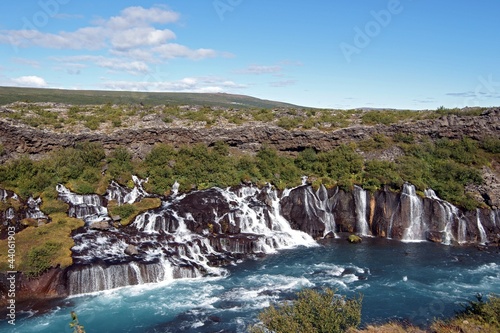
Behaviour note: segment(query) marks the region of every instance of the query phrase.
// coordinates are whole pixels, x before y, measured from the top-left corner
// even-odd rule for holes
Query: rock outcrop
[[[500,109],[492,109],[479,116],[463,116],[451,115],[438,118],[390,125],[356,126],[326,132],[318,130],[287,130],[276,126],[258,122],[250,122],[239,126],[187,127],[172,127],[162,122],[145,122],[142,129],[116,129],[108,133],[96,131],[83,130],[80,132],[62,133],[34,128],[8,119],[0,119],[1,142],[4,148],[3,160],[23,154],[40,155],[61,147],[67,147],[82,141],[101,142],[106,149],[113,149],[119,146],[127,146],[139,157],[144,157],[154,144],[162,142],[178,146],[197,143],[213,144],[218,141],[222,141],[237,149],[245,151],[257,151],[264,144],[282,151],[295,152],[311,146],[319,151],[327,151],[342,144],[371,138],[375,134],[381,134],[391,137],[397,134],[411,134],[418,137],[458,139],[464,137],[478,139],[488,136],[497,136],[500,131]]]

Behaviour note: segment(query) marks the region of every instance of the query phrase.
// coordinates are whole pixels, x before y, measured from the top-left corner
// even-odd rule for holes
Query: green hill
[[[298,107],[294,105],[280,102],[265,100],[243,95],[238,95],[222,93],[189,93],[167,92],[138,92],[116,91],[78,90],[49,89],[33,88],[6,87],[0,87],[0,105],[4,105],[10,103],[18,101],[66,103],[76,105],[101,104],[111,103],[114,104],[136,104],[141,103],[149,105],[201,105],[240,108],[281,108]]]

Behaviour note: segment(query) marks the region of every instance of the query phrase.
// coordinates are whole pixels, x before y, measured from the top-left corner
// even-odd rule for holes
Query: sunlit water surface
[[[407,320],[422,326],[428,324],[433,318],[452,316],[467,300],[473,300],[477,293],[500,293],[500,255],[497,250],[479,251],[472,247],[455,247],[424,243],[411,243],[369,238],[358,244],[352,245],[341,239],[329,240],[316,247],[287,250],[262,258],[250,259],[228,268],[228,276],[220,278],[205,278],[127,287],[95,294],[69,298],[45,314],[18,313],[15,327],[3,321],[0,325],[0,332],[48,332],[72,332],[69,326],[71,310],[76,311],[87,332],[244,332],[249,325],[256,322],[258,312],[273,302],[293,297],[294,293],[303,288],[334,287],[339,294],[352,296],[363,293],[363,324],[398,319]]]

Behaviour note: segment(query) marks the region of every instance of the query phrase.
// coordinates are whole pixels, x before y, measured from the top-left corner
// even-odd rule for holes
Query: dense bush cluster
[[[407,332],[414,333],[450,333],[454,332],[469,333],[496,333],[500,331],[500,296],[491,294],[487,301],[480,295],[476,296],[478,300],[468,302],[454,317],[446,320],[436,320],[428,327],[424,329],[414,326],[408,322],[399,323],[394,322],[378,325],[368,325],[362,329],[357,329],[361,318],[362,296],[352,299],[348,299],[344,296],[336,295],[333,290],[327,288],[320,292],[310,289],[305,289],[297,293],[297,299],[293,301],[288,301],[271,306],[260,312],[259,317],[260,322],[249,327],[248,331],[252,333],[274,332],[279,333],[297,332],[318,333],[322,332],[335,333],[347,332],[352,333],[403,333]]]
[[[361,309],[362,297],[350,299],[335,294],[333,290],[326,288],[322,293],[311,289],[304,289],[297,294],[298,298],[292,302],[286,302],[276,306],[272,305],[260,313],[259,317],[261,324],[254,325],[249,332],[256,333],[272,332],[279,333],[299,332],[304,333],[327,333],[344,332],[359,325],[361,320]]]
[[[14,190],[25,198],[31,195],[43,195],[49,199],[57,197],[54,190],[57,183],[67,184],[73,191],[83,194],[92,193],[103,193],[112,178],[125,186],[129,183],[132,173],[149,180],[145,188],[152,193],[167,194],[174,182],[179,182],[181,191],[238,185],[243,182],[250,182],[260,185],[270,183],[281,189],[299,185],[301,176],[306,175],[316,187],[323,183],[326,187],[338,186],[349,191],[356,184],[373,191],[385,186],[398,191],[405,181],[412,183],[421,191],[432,187],[441,198],[468,209],[476,208],[478,203],[465,192],[465,185],[482,183],[480,168],[498,157],[499,139],[487,138],[481,142],[466,138],[459,140],[439,139],[435,141],[417,141],[409,134],[400,134],[392,138],[378,135],[366,141],[341,146],[322,153],[308,147],[294,156],[284,155],[272,148],[264,146],[256,155],[244,154],[231,154],[229,146],[221,141],[210,147],[200,144],[185,146],[177,149],[167,144],[157,144],[143,160],[135,159],[125,147],[121,147],[107,154],[99,143],[83,142],[53,153],[47,158],[35,162],[25,156],[0,166],[0,186]],[[402,152],[391,160],[364,159],[363,154],[396,147]],[[59,211],[53,204],[50,210]]]

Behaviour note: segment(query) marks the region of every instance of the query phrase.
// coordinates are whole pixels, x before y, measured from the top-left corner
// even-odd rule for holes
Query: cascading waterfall
[[[274,252],[278,249],[293,247],[301,245],[310,246],[316,243],[311,236],[303,232],[292,229],[289,223],[280,213],[280,206],[278,197],[276,191],[271,189],[269,185],[260,190],[270,202],[270,206],[263,206],[251,205],[251,201],[255,196],[257,189],[252,187],[246,190],[240,190],[238,194],[231,191],[217,188],[216,190],[229,202],[235,203],[237,208],[235,213],[232,217],[232,221],[239,220],[242,233],[254,234],[261,236],[259,242],[262,247],[262,252],[266,253],[270,253]],[[267,225],[266,216],[270,219],[270,226]]]
[[[367,202],[368,192],[358,186],[354,186],[354,195],[356,211],[356,226],[358,234],[365,236],[370,236],[371,234],[369,228],[368,222],[366,218],[367,212],[366,208],[367,206]]]
[[[143,189],[143,184],[149,180],[147,179],[143,180],[133,175],[132,180],[135,186],[131,189],[121,186],[113,180],[106,191],[105,198],[110,201],[114,200],[120,205],[127,203],[131,204],[138,201],[143,198],[151,196]]]
[[[434,200],[439,202],[439,207],[442,213],[445,218],[445,225],[442,231],[445,236],[443,240],[443,244],[450,245],[453,240],[460,244],[464,243],[466,242],[467,224],[466,220],[464,218],[460,213],[457,207],[448,202],[443,200],[437,196],[433,189],[426,189],[424,193],[427,198]],[[454,237],[453,233],[453,229],[455,224],[457,224],[457,237]]]
[[[336,229],[335,219],[329,207],[329,200],[327,190],[325,186],[322,183],[316,192],[319,211],[323,213],[322,219],[325,225],[325,230],[323,236],[332,235],[336,237],[335,233]]]
[[[422,212],[423,212],[421,199],[416,195],[416,191],[415,186],[407,183],[405,183],[403,187],[401,198],[402,204],[405,200],[409,206],[409,226],[404,230],[402,241],[418,241],[425,240],[425,224],[422,217]]]
[[[477,221],[478,230],[480,235],[480,243],[482,244],[486,244],[488,240],[487,237],[486,233],[481,221],[480,217],[480,213],[479,209],[476,209]]]
[[[109,220],[108,212],[100,196],[95,194],[87,195],[80,195],[73,193],[62,184],[58,184],[56,188],[59,199],[69,204],[70,208],[68,214],[69,216],[83,219],[88,224],[98,221]]]
[[[42,202],[40,198],[35,199],[31,197],[29,197],[27,202],[28,208],[26,214],[27,212],[27,218],[31,218],[36,220],[41,219],[47,219],[48,217],[41,211],[39,207],[41,203]]]
[[[88,293],[117,288],[132,285],[148,283],[155,283],[172,280],[174,273],[171,265],[165,265],[161,262],[146,264],[132,262],[124,264],[117,264],[106,266],[98,264],[88,265],[71,271],[68,276],[69,290],[69,294],[74,295]]]
[[[316,224],[309,231],[320,237],[325,225],[323,237],[336,230],[333,212],[337,207],[352,207],[352,201],[343,201],[341,206],[336,206],[343,200],[354,200],[356,219],[355,230],[366,237],[371,235],[368,219],[368,193],[359,187],[355,187],[353,196],[338,190],[331,198],[323,185],[315,192],[310,185],[302,185],[282,192],[281,197],[270,185],[260,188],[251,185],[225,189],[215,188],[178,195],[178,184],[174,184],[170,195],[164,198],[160,207],[140,213],[129,226],[117,228],[111,226],[105,230],[82,229],[74,236],[73,259],[75,264],[68,272],[68,283],[72,294],[86,293],[134,284],[153,283],[180,278],[189,278],[226,275],[226,270],[219,267],[236,261],[246,256],[273,253],[280,249],[302,246],[313,246],[318,244],[307,233],[293,229],[287,219],[306,217]],[[466,240],[468,220],[456,207],[438,198],[432,190],[425,191],[426,198],[438,201],[438,205],[425,201],[437,214],[440,221],[424,218],[424,200],[417,196],[414,185],[405,184],[396,208],[391,206],[392,213],[387,236],[392,237],[392,227],[404,241],[424,241],[431,231],[439,242],[439,232],[443,237],[443,242],[449,244],[453,241],[460,243]],[[76,195],[61,185],[57,187],[61,198],[74,208],[74,214],[87,221],[87,225],[97,217],[107,218],[106,200],[96,195],[88,196]],[[108,189],[107,199],[123,203],[132,201],[139,197],[115,182]],[[486,233],[477,212],[477,223],[482,243],[486,242]],[[149,196],[142,188],[142,182],[134,180],[140,196]],[[305,231],[309,226],[298,223],[295,227]],[[496,223],[496,214],[491,220]]]

